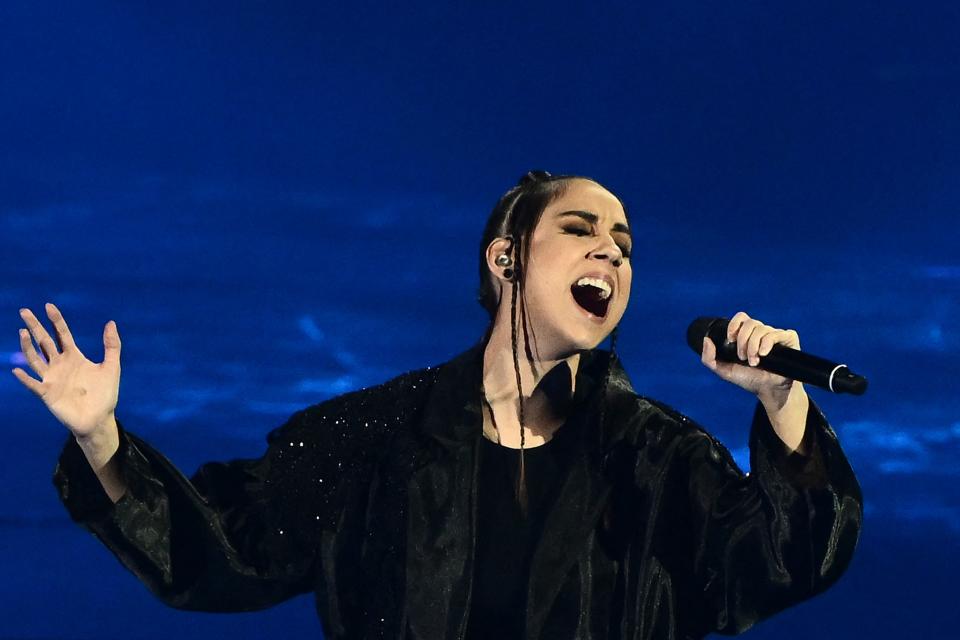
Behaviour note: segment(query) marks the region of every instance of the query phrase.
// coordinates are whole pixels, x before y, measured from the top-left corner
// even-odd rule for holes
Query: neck
[[[543,353],[532,338],[530,350],[533,362],[527,357],[524,333],[518,317],[517,338],[517,360],[522,388],[525,400],[550,395],[552,403],[561,403],[568,400],[573,396],[580,357],[580,353],[564,354]],[[518,400],[517,377],[513,354],[512,337],[508,318],[506,322],[496,322],[484,352],[483,375],[483,389],[490,403],[514,403]],[[557,366],[565,363],[569,371],[569,376],[548,374],[559,374]]]

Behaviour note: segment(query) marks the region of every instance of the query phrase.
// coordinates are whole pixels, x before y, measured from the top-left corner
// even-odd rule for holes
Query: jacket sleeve
[[[351,458],[353,440],[337,433],[337,456],[322,446],[334,441],[331,426],[316,406],[299,412],[268,435],[268,448],[261,458],[206,463],[188,480],[171,462],[142,439],[120,427],[119,463],[127,491],[115,505],[106,495],[72,435],[68,438],[54,473],[54,483],[71,519],[89,530],[164,603],[176,608],[209,611],[246,611],[264,608],[313,589],[318,532],[337,517],[337,506],[358,466],[343,463]],[[310,509],[309,524],[304,527],[305,509]]]
[[[725,447],[702,428],[693,429],[681,448],[690,506],[691,532],[694,536],[693,569],[701,600],[698,607],[704,630],[734,636],[777,612],[820,593],[836,581],[850,563],[858,540],[862,519],[862,497],[860,487],[834,432],[811,399],[804,438],[806,455],[791,452],[775,432],[761,404],[757,404],[749,438],[751,474],[742,473]]]

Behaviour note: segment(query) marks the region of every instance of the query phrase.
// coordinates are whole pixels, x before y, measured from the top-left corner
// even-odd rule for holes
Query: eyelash
[[[567,227],[563,227],[563,231],[566,233],[578,236],[585,236],[592,235],[592,231],[576,226],[569,226]],[[623,245],[618,245],[624,258],[626,259],[630,258],[632,252],[631,248]]]

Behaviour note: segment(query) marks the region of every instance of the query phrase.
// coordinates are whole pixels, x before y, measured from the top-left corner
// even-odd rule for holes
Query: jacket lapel
[[[613,485],[604,470],[605,453],[621,438],[630,417],[624,413],[632,406],[633,389],[623,369],[614,361],[603,401],[606,406],[606,417],[603,425],[599,424],[602,383],[608,357],[607,353],[593,351],[585,362],[582,358],[576,389],[586,391],[575,403],[576,408],[565,428],[574,428],[582,445],[573,459],[556,500],[546,518],[543,532],[532,557],[527,607],[527,637],[539,637],[544,623],[569,571],[587,549],[589,539],[604,511]]]

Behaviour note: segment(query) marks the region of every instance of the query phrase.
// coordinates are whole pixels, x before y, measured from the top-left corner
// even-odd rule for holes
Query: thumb
[[[711,339],[705,336],[703,342],[701,354],[701,362],[711,370],[716,370],[717,366],[716,357],[716,348]]]
[[[104,363],[108,363],[119,365],[121,347],[121,343],[117,327],[115,322],[111,320],[105,325],[103,333],[104,353]]]
[[[724,380],[729,380],[734,370],[735,364],[721,361],[716,359],[717,349],[715,344],[709,336],[704,338],[701,360],[704,365]]]

